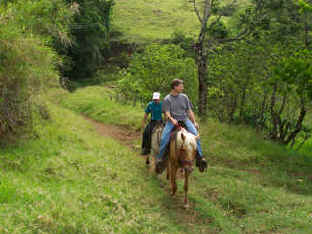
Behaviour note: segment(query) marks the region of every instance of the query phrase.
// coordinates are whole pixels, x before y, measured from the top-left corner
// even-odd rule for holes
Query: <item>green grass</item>
[[[37,126],[36,131],[37,138],[27,142],[1,150],[0,155],[0,233],[186,233],[192,230],[191,226],[176,217],[176,213],[181,213],[183,209],[177,205],[175,209],[167,208],[173,203],[166,192],[160,187],[162,181],[150,175],[141,159],[127,148],[113,140],[99,136],[88,122],[80,116],[62,108],[49,104],[52,120]],[[205,230],[209,230],[208,226]]]
[[[311,157],[292,152],[281,146],[264,140],[251,129],[241,126],[230,126],[219,123],[213,119],[201,124],[201,139],[205,154],[211,167],[206,174],[201,174],[196,171],[192,176],[190,192],[190,198],[192,202],[192,208],[188,211],[182,211],[178,204],[182,204],[181,193],[178,198],[170,199],[168,192],[168,183],[148,177],[156,186],[165,183],[165,190],[161,190],[164,206],[160,208],[178,223],[182,222],[188,225],[186,232],[201,233],[213,232],[218,233],[311,233],[312,217],[312,174],[311,170],[312,162]],[[93,96],[97,96],[96,92],[102,93],[105,88],[93,87],[79,90],[80,97],[91,98],[89,104],[92,105]],[[67,107],[71,103],[80,106],[74,99],[67,98]],[[151,201],[154,200],[154,194],[149,193]],[[119,105],[115,104],[116,109],[117,117]],[[141,167],[142,162],[137,162],[137,167]],[[179,182],[179,191],[182,192],[182,186]],[[143,110],[132,109],[136,112]],[[90,95],[90,89],[94,91]],[[95,113],[87,113],[91,116]],[[143,167],[141,173],[145,173]]]
[[[99,136],[90,122],[85,120],[80,114],[48,102],[51,119],[37,125],[33,140],[0,150],[0,233],[226,233],[311,233],[312,217],[312,187],[311,158],[291,152],[280,146],[264,140],[250,129],[242,126],[230,126],[211,120],[201,124],[201,138],[205,154],[210,165],[207,173],[201,174],[196,170],[191,176],[189,196],[192,206],[187,210],[183,209],[183,188],[180,180],[177,197],[171,198],[169,194],[169,185],[163,176],[157,177],[148,172],[143,159],[129,148],[112,139]],[[88,87],[71,94],[58,90],[52,91],[52,100],[76,111],[81,112],[81,106],[88,106],[85,115],[94,116],[106,123],[118,123],[120,108],[132,108],[118,104],[107,103],[109,89],[103,87]],[[110,119],[97,114],[97,108],[102,108],[107,104],[110,108]],[[127,116],[134,114],[141,116],[141,107],[130,111]],[[137,117],[130,121],[141,121]]]
[[[198,36],[200,25],[199,20],[194,12],[192,3],[185,0],[169,0],[165,1],[161,0],[117,0],[114,7],[113,20],[113,27],[118,30],[124,33],[124,37],[130,42],[142,43],[144,44],[153,41],[157,41],[170,38],[175,31],[181,31],[192,37]],[[240,0],[239,2],[242,7],[246,6],[250,0]],[[226,0],[221,3],[231,2],[230,0]]]
[[[111,99],[116,99],[116,95],[112,93],[110,89],[104,87],[98,86],[88,86],[90,87],[78,89],[75,93],[69,95],[58,90],[54,95],[54,97],[58,97],[61,105],[78,113],[81,113],[90,117],[94,119],[108,124],[112,124],[120,126],[126,127],[133,130],[138,130],[141,126],[140,124],[144,114],[143,109],[139,107],[133,108],[132,105],[117,103]]]
[[[192,5],[186,1],[182,0],[169,0],[165,1],[157,0],[117,0],[114,11],[113,25],[118,29],[123,32],[129,41],[143,43],[150,41],[169,38],[174,31],[179,30],[192,34],[197,32],[199,29],[199,22],[193,12],[191,7]]]

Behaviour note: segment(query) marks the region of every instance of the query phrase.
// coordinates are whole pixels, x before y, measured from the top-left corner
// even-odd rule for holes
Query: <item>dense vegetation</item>
[[[74,14],[73,10],[65,5],[62,1],[53,1],[41,0],[39,1],[15,1],[0,5],[0,67],[0,77],[1,81],[0,86],[1,99],[0,106],[1,115],[0,120],[0,136],[1,140],[5,139],[9,136],[17,133],[21,134],[21,130],[29,127],[33,116],[35,103],[39,104],[35,97],[41,92],[44,87],[57,83],[58,73],[57,66],[61,63],[60,58],[52,47],[53,40],[63,46],[65,46],[71,42],[68,33],[68,24],[72,15]],[[63,10],[56,10],[59,8]]]
[[[197,38],[193,38],[180,32],[174,34],[172,38],[165,41],[165,43],[173,43],[184,49],[184,59],[194,59],[198,69],[191,70],[197,73],[195,79],[191,79],[192,75],[183,73],[180,68],[178,72],[173,69],[175,62],[157,64],[156,60],[167,61],[162,57],[170,58],[165,49],[154,51],[147,49],[142,53],[134,56],[130,63],[126,73],[122,73],[121,89],[129,97],[146,100],[146,93],[156,90],[166,93],[169,85],[164,81],[174,76],[184,78],[188,87],[192,90],[197,86],[197,91],[190,94],[200,115],[204,117],[208,114],[228,123],[244,123],[257,128],[274,141],[287,145],[300,145],[311,136],[311,128],[306,120],[310,110],[312,73],[311,56],[311,22],[312,15],[307,1],[290,1],[276,0],[268,2],[254,1],[244,4],[226,1],[206,1],[192,1],[201,27]],[[187,84],[189,79],[193,80],[194,86]],[[144,83],[153,84],[152,88]],[[149,61],[150,67],[143,61]],[[158,47],[165,48],[171,44]],[[196,78],[198,82],[194,82]]]
[[[112,1],[82,1],[44,0],[36,1],[29,0],[25,1],[5,1],[0,4],[0,22],[1,26],[0,37],[0,82],[0,109],[1,113],[0,122],[0,140],[7,141],[8,136],[19,135],[31,126],[33,115],[36,111],[47,117],[38,95],[46,88],[57,85],[59,80],[64,87],[68,87],[68,78],[77,79],[92,76],[103,60],[103,55],[109,46],[109,40],[110,20]]]

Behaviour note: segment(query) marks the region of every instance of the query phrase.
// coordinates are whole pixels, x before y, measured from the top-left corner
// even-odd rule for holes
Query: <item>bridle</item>
[[[193,165],[193,161],[195,160],[190,160],[180,159],[178,160],[179,164],[183,167],[185,166],[189,166],[192,167]],[[185,152],[184,145],[184,140],[179,151],[179,157]],[[181,131],[179,130],[183,129],[183,127],[179,125],[178,130]],[[176,150],[177,148],[177,141],[176,143]]]

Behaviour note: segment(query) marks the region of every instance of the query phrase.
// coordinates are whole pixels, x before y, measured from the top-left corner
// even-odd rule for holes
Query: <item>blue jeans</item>
[[[162,133],[160,145],[160,151],[158,155],[157,154],[157,159],[158,159],[162,158],[166,150],[168,143],[169,145],[171,132],[173,130],[174,126],[171,121],[167,121],[164,129]],[[187,118],[184,122],[188,131],[194,135],[197,136],[198,134],[197,130],[192,122],[188,119]],[[200,141],[198,138],[197,143],[197,150],[200,157],[202,157],[202,151]]]

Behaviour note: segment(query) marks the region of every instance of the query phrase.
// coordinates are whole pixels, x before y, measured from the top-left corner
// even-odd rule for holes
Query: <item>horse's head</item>
[[[152,133],[152,137],[151,144],[152,155],[155,156],[159,153],[159,147],[161,139],[161,137],[164,126],[161,122],[157,122],[157,123],[154,128]]]
[[[197,138],[200,136],[195,136],[192,134],[188,132],[183,128],[177,133],[177,140],[176,138],[178,157],[178,161],[181,167],[183,168],[190,173],[191,173],[193,169],[193,165],[197,152]]]

